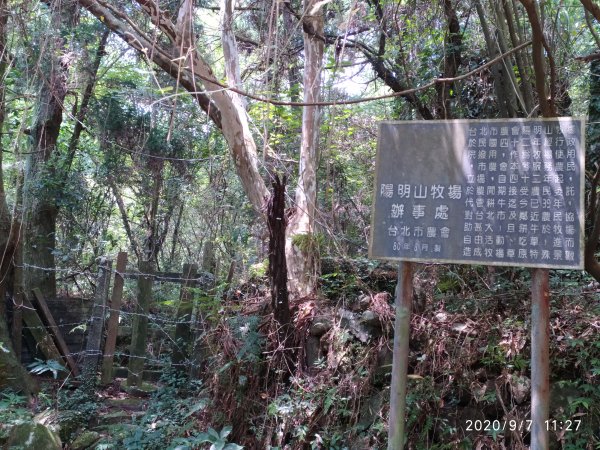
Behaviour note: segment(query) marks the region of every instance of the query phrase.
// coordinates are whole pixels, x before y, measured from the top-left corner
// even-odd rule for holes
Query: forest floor
[[[205,351],[207,355],[200,382],[182,378],[165,363],[160,379],[132,392],[121,378],[90,397],[80,396],[76,387],[45,379],[41,395],[32,404],[5,392],[0,403],[0,440],[8,434],[11,424],[34,418],[48,425],[60,424],[62,441],[69,449],[148,449],[223,448],[238,449],[232,441],[249,449],[275,448],[282,449],[383,449],[386,445],[393,317],[392,296],[396,273],[390,266],[369,266],[328,269],[322,278],[321,296],[292,302],[296,338],[295,367],[290,375],[275,338],[274,323],[269,317],[267,287],[260,278],[238,288],[213,317]],[[411,326],[407,425],[409,449],[528,449],[530,326],[529,270],[457,266],[420,266],[415,276],[415,305]],[[551,420],[552,449],[600,449],[600,297],[598,285],[579,271],[551,271]]]

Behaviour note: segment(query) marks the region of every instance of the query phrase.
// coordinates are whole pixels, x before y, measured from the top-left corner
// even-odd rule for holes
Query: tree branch
[[[549,100],[546,93],[546,74],[544,56],[544,48],[550,54],[539,18],[536,8],[536,4],[534,0],[520,0],[524,7],[529,18],[532,30],[533,44],[532,53],[536,84],[535,82],[541,112],[544,117],[555,117],[556,113],[554,105],[554,98],[551,96]],[[551,84],[556,84],[552,77],[555,76],[555,69],[553,69],[553,59],[551,65]],[[551,85],[551,93],[556,89]]]
[[[178,64],[173,55],[173,49],[164,49],[136,28],[132,26],[129,20],[122,20],[123,14],[119,14],[120,18],[114,13],[113,9],[105,5],[99,0],[79,0],[80,4],[133,48],[149,59],[175,78],[179,75],[180,84],[191,93],[201,107],[209,116],[218,128],[222,128],[220,111],[205,92],[198,91],[193,75],[188,70],[181,72]],[[167,34],[174,31],[173,23],[167,22],[163,31]],[[145,0],[140,0],[139,3],[145,3]]]
[[[295,102],[275,100],[255,95],[242,90],[230,87],[225,84],[218,82],[215,83],[223,89],[234,91],[251,99],[265,103],[282,106],[325,106],[346,105],[362,103],[402,96],[428,89],[440,83],[451,83],[468,78],[484,70],[497,63],[508,56],[532,44],[532,41],[528,41],[492,59],[486,63],[462,75],[451,78],[436,78],[425,84],[416,88],[405,89],[401,91],[389,94],[371,97],[362,98],[351,100],[325,101],[321,102]]]
[[[591,19],[591,15],[589,11],[590,10],[585,9],[585,16],[586,24],[598,48],[599,47],[600,49],[600,37],[594,28],[594,26]]]
[[[580,1],[586,10],[590,12],[596,19],[596,20],[600,22],[600,6],[596,4],[593,0],[580,0]]]

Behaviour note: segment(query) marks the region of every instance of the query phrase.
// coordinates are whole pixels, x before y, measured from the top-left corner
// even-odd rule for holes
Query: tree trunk
[[[132,47],[151,60],[177,80],[178,84],[190,92],[217,127],[221,129],[226,140],[238,175],[248,198],[256,212],[263,216],[265,202],[268,197],[268,190],[259,172],[256,145],[250,131],[246,114],[239,109],[233,100],[231,92],[222,88],[209,65],[196,48],[192,25],[193,7],[191,0],[185,0],[180,9],[177,25],[173,24],[164,12],[151,0],[136,0],[156,26],[160,29],[172,45],[167,48],[161,47],[154,37],[141,33],[139,29],[122,20],[109,8],[95,0],[79,0],[79,4],[83,6]],[[211,93],[210,97],[202,91],[202,85]],[[173,57],[180,54],[180,58]]]
[[[535,78],[535,85],[538,96],[538,100],[543,117],[556,117],[556,112],[554,103],[555,99],[554,93],[556,89],[555,83],[556,81],[553,77],[552,70],[550,70],[550,90],[546,89],[547,75],[545,58],[552,62],[552,55],[547,47],[542,24],[538,15],[536,3],[532,0],[520,0],[528,16],[532,31],[532,56]],[[548,90],[550,93],[550,99],[547,94]]]
[[[318,240],[315,233],[316,193],[316,172],[318,164],[319,107],[315,105],[304,106],[302,121],[302,139],[300,153],[298,186],[296,190],[294,212],[288,225],[286,247],[289,287],[293,295],[306,296],[314,292],[317,284],[319,255]],[[305,103],[319,102],[324,43],[323,32],[324,25],[321,7],[313,0],[305,0],[303,25],[304,31],[304,51],[305,63],[303,81]]]
[[[268,203],[267,212],[267,216],[269,232],[269,273],[271,284],[271,300],[275,318],[283,328],[289,326],[290,322],[290,317],[287,282],[287,267],[285,251],[285,245],[287,221],[285,215],[285,187],[286,181],[285,177],[281,181],[278,175],[274,175],[273,188],[273,195]]]
[[[148,316],[152,301],[152,291],[154,267],[152,261],[139,261],[139,269],[137,303],[132,324],[132,334],[130,352],[130,356],[128,366],[128,375],[127,386],[137,386],[141,384],[143,380],[144,363],[146,358],[148,327]]]
[[[589,120],[586,139],[588,147],[586,166],[591,171],[596,170],[596,175],[593,180],[590,191],[589,202],[587,212],[587,235],[585,247],[585,270],[600,283],[600,264],[596,256],[596,250],[598,246],[598,241],[600,237],[600,208],[598,204],[597,189],[600,177],[600,169],[596,166],[600,161],[599,155],[600,145],[600,61],[597,60],[590,63],[590,74],[588,120]]]
[[[46,298],[56,298],[56,281],[54,251],[55,247],[56,220],[58,211],[56,203],[57,188],[63,175],[60,170],[60,162],[56,155],[56,147],[62,121],[63,104],[67,91],[68,72],[73,57],[66,47],[66,43],[61,35],[61,30],[72,27],[75,16],[76,5],[54,1],[50,4],[51,12],[51,29],[48,30],[46,47],[42,52],[40,66],[41,76],[38,81],[40,89],[35,120],[31,132],[32,150],[27,159],[25,168],[23,208],[24,226],[24,244],[23,253],[25,269],[25,285],[28,289],[39,288]]]
[[[444,78],[450,78],[455,77],[461,63],[462,41],[462,35],[458,18],[454,7],[451,0],[444,0],[444,10],[448,26],[447,35],[445,45],[444,70]],[[452,113],[450,92],[455,89],[455,83],[441,83],[436,88],[438,95],[438,116],[442,119],[449,119],[453,118]]]
[[[515,112],[515,116],[519,116],[519,111],[524,113],[527,109],[519,88],[519,85],[514,70],[513,56],[508,56],[502,59],[501,63],[503,68],[503,74],[506,74],[507,82],[507,89],[509,89],[511,94],[510,100],[511,104],[510,108]],[[509,51],[508,40],[509,33],[505,16],[504,10],[498,2],[492,2],[493,13],[495,17],[496,31],[496,45],[502,55]]]
[[[514,97],[514,91],[510,89],[510,83],[505,70],[500,68],[501,61],[491,67],[499,113],[499,117],[515,117],[515,113],[511,99]],[[475,0],[475,4],[478,16],[480,20],[488,54],[491,59],[498,55],[498,50],[488,24],[484,9],[480,0]]]
[[[3,156],[4,150],[0,139],[0,253],[2,257],[0,264],[0,390],[8,388],[18,392],[23,392],[26,396],[37,391],[37,387],[28,373],[20,363],[19,358],[12,346],[9,334],[6,310],[5,295],[10,289],[9,283],[11,279],[8,275],[14,268],[13,258],[18,249],[19,223],[18,218],[10,214],[4,189]],[[0,0],[0,80],[4,80],[8,66],[6,58],[9,52],[6,46],[6,39],[9,10],[5,0]],[[0,85],[0,135],[2,134],[6,110],[4,85]],[[14,295],[15,291],[9,293]]]
[[[274,174],[273,187],[273,193],[267,205],[267,218],[269,233],[269,275],[271,283],[271,300],[274,317],[279,325],[278,330],[279,348],[283,348],[283,356],[287,362],[288,374],[293,373],[294,361],[294,346],[292,345],[293,329],[291,325],[291,319],[289,305],[289,296],[287,284],[288,274],[286,260],[286,230],[287,222],[285,214],[285,189],[286,179],[280,180],[278,176]]]
[[[532,112],[534,103],[533,94],[526,62],[522,52],[518,51],[515,55],[516,64],[518,69],[521,80],[521,84],[520,85],[523,96],[523,100],[525,104],[525,112],[527,116]],[[522,44],[522,40],[519,38],[517,29],[515,23],[518,19],[516,16],[516,11],[513,11],[512,4],[509,0],[503,0],[504,14],[506,19],[512,46],[516,47]]]
[[[596,19],[598,21],[600,21],[600,6],[592,0],[580,0],[583,5],[587,11],[591,13]]]

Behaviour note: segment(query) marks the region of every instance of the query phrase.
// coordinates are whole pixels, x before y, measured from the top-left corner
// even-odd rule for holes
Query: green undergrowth
[[[397,274],[394,267],[358,262],[328,268],[321,279],[321,296],[292,303],[294,333],[291,352],[285,352],[279,340],[278,326],[268,314],[269,299],[258,287],[238,289],[235,297],[219,301],[219,310],[210,316],[209,329],[203,337],[199,375],[192,379],[172,368],[165,357],[161,364],[162,376],[151,395],[137,403],[144,406],[135,412],[108,407],[108,398],[126,395],[124,389],[97,391],[93,399],[78,397],[77,391],[62,390],[54,407],[63,419],[71,417],[70,433],[60,432],[71,443],[85,428],[100,434],[94,449],[236,449],[240,448],[301,449],[385,449],[387,444],[394,288]],[[457,266],[418,266],[414,278],[415,305],[411,323],[406,433],[410,449],[526,449],[531,443],[526,423],[530,418],[530,272],[526,270]],[[550,272],[550,352],[551,374],[550,437],[552,449],[600,449],[600,300],[596,285],[584,273],[573,271]],[[23,398],[5,393],[0,402],[0,439],[7,429],[5,425],[33,418]],[[353,327],[367,316],[366,338]],[[318,341],[318,353],[308,365],[309,347]],[[102,420],[116,414],[124,420],[102,425]],[[328,325],[318,332],[311,327],[318,320]],[[89,423],[90,416],[99,416],[98,423]],[[561,422],[577,429],[560,429]]]

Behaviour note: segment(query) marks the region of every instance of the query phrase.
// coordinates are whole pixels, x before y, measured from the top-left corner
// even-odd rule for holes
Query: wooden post
[[[549,326],[550,313],[549,298],[549,277],[547,269],[532,269],[532,313],[531,320],[532,324],[531,339],[531,418],[532,422],[531,429],[531,450],[547,450],[549,446],[549,434],[547,428],[547,421],[549,417]]]
[[[117,257],[113,290],[110,303],[110,313],[107,326],[107,335],[105,343],[102,366],[101,384],[109,384],[112,380],[114,354],[118,330],[118,324],[120,312],[124,282],[123,274],[126,270],[127,258],[127,252],[119,252]]]
[[[128,375],[127,386],[136,386],[142,383],[143,377],[144,360],[146,354],[148,319],[148,315],[152,297],[153,271],[152,261],[140,261],[139,266],[140,275],[138,279],[138,294],[136,311],[132,322],[132,338],[128,368]]]
[[[183,369],[183,365],[190,355],[189,348],[191,344],[192,335],[191,330],[191,325],[193,306],[193,295],[190,289],[197,272],[197,266],[194,264],[184,264],[182,276],[184,280],[180,290],[180,301],[177,313],[177,320],[175,332],[175,350],[173,354],[173,364]]]
[[[404,436],[406,401],[407,380],[411,313],[413,293],[413,263],[407,262],[400,262],[398,273],[398,283],[396,288],[395,309],[395,326],[393,346],[392,380],[391,379],[390,396],[389,429],[388,450],[400,450],[404,448]]]
[[[22,313],[23,303],[23,295],[22,291],[18,291],[14,297],[13,313],[12,322],[12,332],[13,346],[17,360],[20,362],[21,360],[22,348],[22,331],[23,317]]]
[[[105,319],[107,301],[110,283],[112,265],[112,261],[101,258],[99,264],[99,270],[96,288],[90,321],[82,372],[83,379],[92,388],[96,383],[96,379],[98,363],[101,352],[101,347],[103,331]]]
[[[13,290],[14,294],[13,305],[13,315],[12,330],[13,346],[17,360],[21,362],[22,350],[22,343],[23,339],[22,335],[23,319],[22,309],[23,307],[23,288],[23,270],[22,247],[21,241],[17,246],[14,256],[14,267]]]
[[[22,310],[23,320],[30,331],[37,345],[49,361],[50,360],[54,360],[58,362],[62,362],[62,357],[51,336],[46,329],[35,309],[26,294],[22,292],[23,305]]]
[[[48,326],[50,332],[54,337],[56,346],[63,356],[73,375],[78,377],[79,373],[79,369],[76,364],[70,353],[70,351],[49,309],[40,288],[33,289],[34,298],[37,304],[38,309]]]

